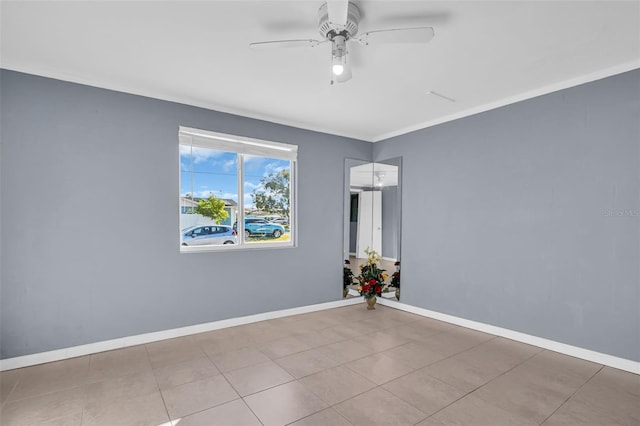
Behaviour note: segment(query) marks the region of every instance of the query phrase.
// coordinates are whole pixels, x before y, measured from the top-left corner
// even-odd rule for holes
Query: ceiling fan
[[[326,43],[331,43],[331,84],[346,82],[352,78],[351,63],[348,59],[349,51],[347,47],[349,42],[356,42],[362,45],[393,43],[428,43],[434,36],[434,31],[432,27],[395,28],[390,29],[374,30],[358,35],[358,25],[361,17],[360,10],[354,2],[347,0],[329,0],[321,6],[318,12],[318,30],[323,39],[319,40],[311,39],[300,39],[265,41],[251,43],[250,47],[254,49],[309,47],[316,47]]]

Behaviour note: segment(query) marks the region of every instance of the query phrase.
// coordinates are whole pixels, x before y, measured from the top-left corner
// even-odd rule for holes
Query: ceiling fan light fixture
[[[333,57],[332,60],[332,73],[337,76],[341,75],[344,71],[345,67],[345,62],[346,56],[341,56],[343,57]]]
[[[347,54],[346,41],[346,37],[342,35],[335,35],[332,40],[332,73],[337,76],[342,75],[346,67],[346,58]]]

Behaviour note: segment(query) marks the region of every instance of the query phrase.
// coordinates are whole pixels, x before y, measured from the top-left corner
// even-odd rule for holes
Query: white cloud
[[[203,163],[210,159],[215,158],[222,156],[225,152],[213,150],[205,148],[196,147],[192,147],[184,145],[180,145],[180,157],[185,160],[186,164],[189,164],[190,160],[195,164]]]
[[[245,209],[252,209],[255,207],[253,203],[253,199],[252,199],[250,194],[245,193],[244,198],[244,205]]]
[[[224,192],[220,190],[213,190],[207,187],[201,187],[201,190],[192,192],[195,198],[207,198],[213,194],[216,198],[225,199],[238,200],[238,194],[234,193]],[[187,193],[181,193],[181,196],[185,196]]]
[[[277,174],[278,173],[284,170],[288,170],[290,166],[286,166],[278,163],[273,163],[273,162],[265,165],[265,173],[264,175],[266,176],[271,173]]]
[[[262,186],[263,185],[259,183],[257,184],[247,181],[244,182],[245,191],[252,191],[257,188],[261,188]]]
[[[238,197],[238,195],[237,193],[233,193],[222,192],[215,194],[217,198],[230,199],[236,201],[237,201]]]
[[[259,162],[257,163],[264,161],[265,157],[261,156],[246,154],[244,156],[244,160],[245,164],[248,163],[254,163]]]
[[[224,162],[223,162],[221,166],[224,172],[228,172],[235,169],[236,167],[236,161],[235,159],[231,159]]]
[[[211,194],[216,195],[215,192],[207,188],[206,188],[199,191],[194,191],[193,196],[197,198],[208,198]]]

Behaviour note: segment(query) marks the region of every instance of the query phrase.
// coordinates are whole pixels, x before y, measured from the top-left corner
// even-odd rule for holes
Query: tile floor
[[[95,425],[264,426],[293,424],[297,426],[402,425],[640,425],[640,376],[382,306],[371,312],[362,304],[272,320],[1,373],[0,424],[5,425]]]

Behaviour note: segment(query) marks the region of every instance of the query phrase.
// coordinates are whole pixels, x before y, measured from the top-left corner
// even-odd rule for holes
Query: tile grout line
[[[88,396],[85,392],[83,406],[80,417],[80,425],[83,425],[85,418],[85,414],[88,398]]]
[[[306,389],[308,389],[321,400],[328,405],[328,408],[332,408],[349,400],[381,387],[381,386],[365,378],[367,380],[374,384],[375,386],[371,388],[355,394],[341,401],[331,404],[323,399],[321,396],[316,393],[311,389],[310,389],[302,383],[299,383]],[[358,373],[354,372],[356,374],[361,377],[365,377]],[[304,377],[309,377],[308,375]],[[331,367],[334,368],[336,367]]]
[[[88,394],[85,390],[84,395],[84,400],[81,414],[80,419],[80,425],[83,425],[85,418],[85,413],[87,406],[88,398]],[[89,361],[87,364],[87,376],[85,380],[88,381],[91,379],[89,379],[91,371],[91,363],[93,356],[89,354]],[[85,386],[89,385],[85,381],[84,386]]]
[[[438,362],[448,359],[473,349],[483,344],[498,338],[500,336],[492,335],[493,337],[468,348],[462,351],[455,353],[409,372],[380,384],[373,382],[375,386],[362,392],[355,394],[343,401],[338,402],[334,404],[329,404],[329,407],[332,408],[350,399],[354,398],[371,391],[377,389],[388,392],[417,410],[425,414],[422,410],[382,386],[390,382],[401,378],[407,376]],[[347,361],[330,368],[343,367],[347,367],[350,371],[371,382],[368,378],[353,369],[349,368],[348,364],[376,354],[381,354],[389,350],[404,346],[419,341],[419,342],[428,343],[421,340],[411,339],[409,341],[400,345],[396,346],[361,357],[351,361]],[[302,378],[311,376],[327,370],[324,370],[295,379],[298,381]],[[449,331],[440,331],[428,337],[449,333]],[[429,375],[433,379],[450,386],[453,386],[439,379]],[[431,416],[429,414],[425,417],[420,419],[420,422]],[[525,362],[532,357],[529,357],[521,362]],[[312,390],[310,391],[319,397],[321,397]],[[457,401],[457,400],[450,403],[449,406]],[[459,399],[463,398],[467,395],[464,395]],[[514,368],[521,364],[517,364]],[[537,353],[531,356],[534,357]],[[344,340],[351,340],[352,338]]]
[[[202,349],[199,345],[197,345],[200,350],[204,353],[204,357],[207,358],[218,371],[220,376],[222,376],[230,387],[235,391],[239,398],[237,398],[195,411],[187,414],[180,418],[186,417],[200,413],[223,405],[235,401],[240,400],[253,412],[245,401],[243,397],[239,394],[235,387],[231,384],[223,372],[219,368],[215,362],[210,358],[208,353]],[[152,372],[156,381],[157,386],[164,404],[168,417],[170,421],[171,425],[174,425],[174,420],[169,413],[164,396],[157,380],[154,369],[152,367]],[[186,384],[195,382],[194,381],[185,383]],[[173,387],[183,386],[182,385],[173,386]],[[258,419],[261,424],[263,423]],[[173,364],[179,364],[178,362]],[[202,380],[207,380],[205,379],[199,379]],[[146,344],[145,349],[146,351]],[[148,350],[147,355],[148,357]]]
[[[244,397],[241,396],[240,399],[242,402],[250,411],[262,426],[264,426],[264,424],[262,421],[254,411],[249,404],[245,401]]]
[[[428,343],[428,342],[418,339],[410,339],[408,342],[379,351],[374,351],[373,353],[348,361],[343,362],[329,368],[334,368],[340,366],[344,366],[349,369],[349,370],[370,381],[369,379],[353,369],[349,368],[348,364],[352,363],[377,354],[382,354],[387,351],[408,345],[415,342]],[[485,343],[494,340],[500,336],[492,335],[493,337],[468,348],[464,350],[450,355],[446,357],[411,371],[381,384],[374,383],[376,387],[380,387],[389,382],[403,377],[428,366],[447,359],[465,352],[477,347]],[[322,347],[328,346],[332,344],[355,339],[352,337],[340,341],[319,346],[315,348],[309,349],[310,350],[316,349]],[[441,330],[428,337],[449,333],[450,331]],[[298,380],[316,374],[325,370],[321,370],[295,379]],[[298,353],[305,352],[306,351],[302,351]]]
[[[450,406],[472,394],[488,384],[501,377],[534,357],[544,350],[544,349],[533,354],[519,363],[483,384],[475,388],[443,407],[434,412],[421,421],[431,417],[442,411]],[[433,378],[439,379],[430,375],[429,376]],[[501,336],[495,336],[496,339]],[[460,353],[465,352],[464,350]],[[489,404],[493,406],[493,404]]]
[[[14,390],[18,385],[21,379],[22,379],[22,374],[25,372],[21,372],[21,373],[9,392],[6,396],[5,400],[0,405],[0,406],[4,408],[10,401],[10,397]]]
[[[340,366],[360,360],[367,357],[385,352],[389,350],[395,349],[413,343],[417,342],[428,343],[428,342],[418,339],[409,338],[409,341],[386,349],[380,350],[379,351],[375,350],[371,353],[357,358],[353,360],[343,362],[335,366]],[[346,341],[352,341],[357,337],[350,337],[339,341],[322,345],[309,349],[307,350],[312,350],[338,343]],[[448,333],[452,330],[447,331],[445,330],[441,330],[429,336],[430,337]],[[471,349],[483,343],[483,341],[477,345],[473,346],[458,353],[450,355],[449,357],[443,358],[444,359],[448,358]],[[365,336],[373,333],[376,331],[371,331],[373,332],[363,334]],[[488,341],[493,339],[493,338],[486,340]],[[310,374],[306,376],[308,376],[316,373]],[[495,338],[499,337],[494,335]],[[306,351],[301,351],[300,353]],[[279,359],[285,357],[280,357]]]
[[[389,393],[400,400],[401,401],[413,408],[419,412],[425,415],[425,417],[420,418],[417,423],[414,423],[414,426],[422,422],[428,418],[430,416],[422,410],[413,404],[397,395],[393,392],[383,387],[386,384],[397,379],[393,379],[393,380],[388,381],[381,385],[377,385],[377,388],[380,388],[380,390],[384,391]],[[406,373],[408,374],[398,377],[398,379],[404,377],[411,373]],[[419,370],[414,370],[412,373],[414,373]]]
[[[294,377],[289,381],[260,390],[247,395],[243,396],[239,394],[237,389],[231,384],[226,376],[225,372],[219,369],[217,365],[214,361],[210,356],[208,352],[203,349],[199,344],[195,345],[201,350],[206,358],[217,368],[219,372],[224,378],[231,387],[238,395],[239,399],[241,399],[245,405],[247,405],[254,415],[255,415],[244,399],[245,397],[253,395],[273,388],[285,384],[290,383],[295,381],[299,383],[299,379]],[[236,349],[234,350],[248,349],[252,349],[257,351],[265,355],[269,361],[267,362],[272,362],[278,365],[277,363],[252,343],[250,345],[242,348]],[[157,381],[157,377],[154,371],[154,376],[156,379],[156,383],[157,385],[164,403],[166,412],[169,417],[170,421],[173,422],[173,420],[169,415],[165,400],[161,390],[159,389],[159,385]],[[196,414],[218,406],[223,405],[228,402],[220,404],[190,413],[188,415]],[[328,344],[324,345],[321,345],[314,348],[311,348],[294,353],[294,354],[304,352],[310,350],[324,346],[330,345]],[[339,341],[345,341],[353,339],[355,337],[348,337]],[[149,358],[148,349],[145,344],[145,350]],[[231,370],[228,372],[237,370],[246,367],[242,367],[237,369]],[[328,329],[336,326],[325,327]],[[379,353],[378,351],[373,353]],[[329,404],[328,407],[332,407]],[[256,415],[256,418],[260,419]],[[343,363],[339,365],[344,365]],[[316,413],[312,413],[312,415]],[[301,419],[295,420],[297,421]],[[401,346],[403,345],[398,345]],[[369,356],[371,355],[366,355]],[[314,374],[316,373],[311,373]]]
[[[257,415],[251,410],[250,406],[246,402],[244,398],[285,384],[291,383],[295,381],[305,388],[307,388],[304,384],[300,382],[300,379],[314,375],[320,373],[329,369],[334,368],[341,366],[348,368],[347,364],[351,362],[371,356],[377,354],[382,353],[388,350],[403,346],[410,343],[415,340],[411,340],[403,344],[369,354],[352,361],[345,361],[345,362],[329,368],[316,372],[303,376],[299,378],[293,376],[293,380],[266,388],[252,393],[244,396],[240,395],[240,399],[246,404],[255,416],[259,419]],[[287,370],[276,362],[276,360],[282,358],[304,352],[316,349],[321,347],[328,346],[332,344],[354,339],[356,337],[349,337],[336,342],[330,343],[311,348],[280,357],[275,359],[271,359],[258,348],[252,345],[248,347],[264,354],[269,360],[282,368],[290,374]],[[326,408],[310,414],[302,418],[294,420],[292,423],[294,423],[304,418],[309,417],[315,414],[328,408],[332,408],[337,405],[345,401],[343,401],[333,404],[331,404],[325,401],[318,395],[312,390],[310,390],[313,394],[326,404],[328,404]],[[382,388],[382,385],[372,382],[375,386],[372,388],[351,396],[347,400],[358,396],[377,388]],[[349,370],[363,378],[370,381],[370,380],[363,376],[359,373],[350,369]],[[432,335],[436,335],[446,333],[446,331],[440,331]],[[228,380],[224,372],[220,371],[220,372],[225,378],[228,382]],[[331,326],[324,329],[330,329],[336,326]],[[237,391],[233,385],[229,382],[233,389]],[[217,366],[213,360],[210,361]],[[337,414],[344,418],[339,412]],[[209,356],[205,351],[205,355]],[[235,371],[234,369],[229,371]],[[390,329],[394,327],[389,327]],[[410,321],[409,323],[414,321]]]
[[[548,416],[539,425],[543,425],[561,408],[577,393],[593,379],[599,372],[603,370],[605,366],[601,364],[601,367],[590,377],[570,395]]]
[[[232,388],[236,392],[240,398],[244,399],[245,398],[274,388],[283,385],[299,380],[294,377],[282,367],[275,363],[277,365],[290,375],[292,379],[285,382],[281,383],[262,389],[255,391],[243,396],[239,392],[228,379],[225,374],[221,372],[221,374]],[[257,364],[253,366],[259,365],[261,364]]]
[[[500,336],[494,336],[494,337],[462,351],[452,354],[444,358],[435,361],[406,374],[384,383],[383,385],[378,385],[381,387],[390,382],[407,376],[416,372],[424,369],[439,362],[445,361],[475,348],[483,344],[494,340]],[[438,410],[418,421],[414,426],[432,416],[465,397],[476,390],[476,388],[467,393]],[[419,411],[421,411],[419,408],[397,395],[393,391],[382,388]],[[457,387],[427,373],[426,374],[431,378],[439,382],[457,389]],[[460,362],[465,362],[461,360]]]
[[[432,365],[449,359],[471,350],[485,343],[493,340],[499,336],[494,336],[494,337],[478,344],[456,353],[454,353],[441,359],[434,361],[407,373],[390,380],[378,386],[383,386],[390,382],[407,376],[416,372]],[[443,381],[436,377],[429,375],[432,378],[453,387],[453,385],[450,384]],[[406,344],[412,343],[411,341]],[[405,346],[401,345],[397,347]]]
[[[173,426],[174,422],[170,414],[169,414],[167,405],[163,394],[161,389],[160,388],[157,376],[155,372],[155,370],[151,364],[151,362],[147,346],[147,344],[144,345],[146,356],[147,354],[147,360],[149,361],[149,365],[151,366],[151,372],[153,374],[155,382],[156,382],[156,388],[157,388],[163,403],[165,410],[165,412],[169,421],[169,425]]]
[[[315,412],[298,419],[286,424],[285,426],[289,426],[295,424],[295,423],[308,418],[326,410],[331,409],[335,412],[343,419],[348,423],[353,426],[354,426],[354,424],[344,417],[341,413],[334,409],[333,408],[336,404],[332,405],[328,405],[327,407]],[[322,400],[319,396],[318,398]],[[322,401],[325,402],[326,404],[326,401]]]
[[[46,392],[37,394],[24,396],[20,398],[9,400],[11,396],[23,378],[23,372],[21,373],[16,381],[7,395],[5,400],[0,405],[4,411],[8,405],[31,399],[41,398],[56,393],[69,391],[80,388],[84,388],[88,383],[85,382],[88,378],[90,362],[87,366],[87,377],[81,382],[77,384],[59,389],[53,389]],[[86,393],[83,393],[82,411],[80,412],[82,421],[84,414],[87,398]],[[47,420],[57,420],[67,416],[53,418]],[[20,369],[26,369],[31,367],[23,367]],[[74,357],[78,359],[83,357]],[[62,361],[54,361],[58,363]]]

